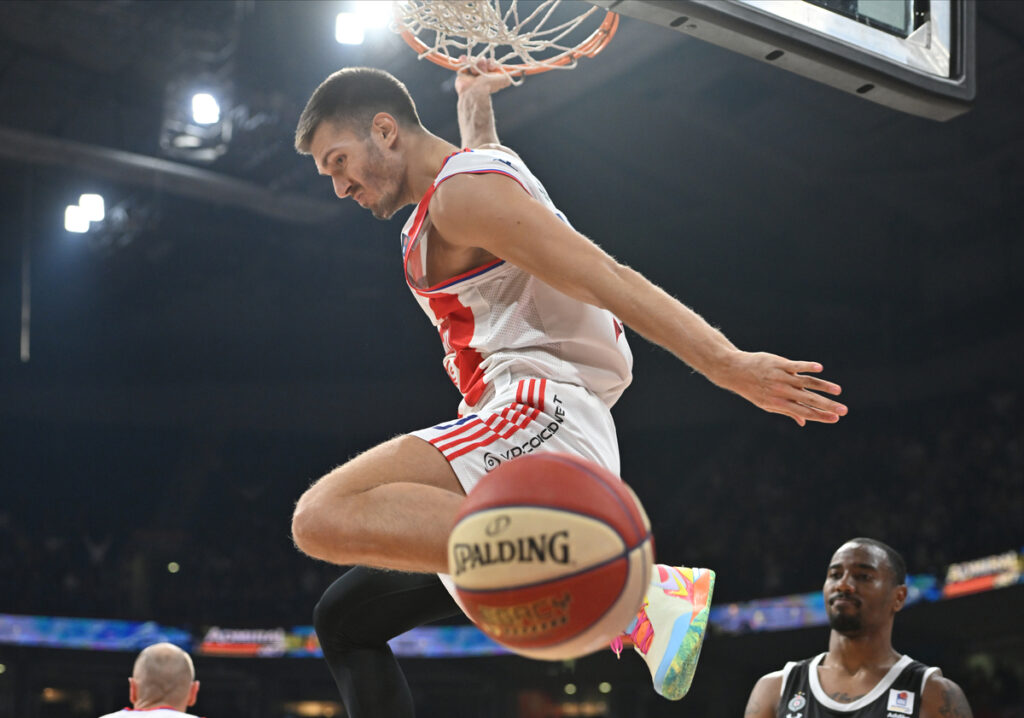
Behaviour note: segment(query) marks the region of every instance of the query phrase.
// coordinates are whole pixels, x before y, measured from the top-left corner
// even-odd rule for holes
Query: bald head
[[[135,661],[132,679],[133,692],[132,699],[133,706],[137,709],[166,705],[181,711],[194,703],[198,684],[195,680],[195,672],[191,658],[184,650],[170,643],[157,643],[148,647],[141,652]]]

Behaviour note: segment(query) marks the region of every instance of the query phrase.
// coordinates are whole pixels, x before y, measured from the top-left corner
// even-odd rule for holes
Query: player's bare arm
[[[962,689],[954,682],[942,676],[933,676],[927,681],[922,695],[921,718],[972,718],[973,714]]]
[[[745,709],[744,718],[774,718],[782,685],[782,671],[777,671],[761,677],[752,690]]]
[[[508,75],[495,71],[496,63],[492,60],[478,59],[475,64],[460,71],[456,77],[455,88],[458,95],[457,108],[461,143],[462,147],[478,149],[500,149],[518,157],[511,149],[502,145],[498,138],[492,104],[491,95],[510,85],[511,81]]]
[[[639,334],[665,348],[719,386],[735,392],[763,410],[788,416],[802,426],[808,421],[835,423],[847,410],[845,406],[821,394],[839,395],[839,385],[807,375],[823,371],[820,363],[790,360],[770,353],[741,351],[703,318],[632,269],[617,262],[594,243],[567,225],[510,179],[499,175],[458,175],[440,185],[430,204],[431,220],[445,242],[460,246],[476,246],[516,265],[572,297],[609,310]]]

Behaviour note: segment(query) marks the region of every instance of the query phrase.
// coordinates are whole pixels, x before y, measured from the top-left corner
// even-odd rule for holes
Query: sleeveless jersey
[[[511,178],[568,225],[568,220],[553,204],[542,185],[516,156],[497,150],[466,150],[451,154],[403,228],[402,243],[406,281],[420,305],[439,332],[445,352],[444,368],[463,396],[458,415],[466,415],[493,395],[494,384],[500,377],[503,387],[521,377],[538,377],[585,387],[611,407],[631,381],[632,356],[621,323],[609,312],[570,297],[510,263],[498,259],[430,286],[426,276],[428,241],[431,224],[428,207],[434,190],[453,175],[495,173]]]
[[[932,675],[939,672],[938,667],[929,667],[905,655],[900,658],[872,690],[858,700],[848,703],[837,702],[826,694],[820,683],[817,670],[818,666],[826,654],[822,653],[816,657],[799,662],[788,662],[784,668],[782,691],[777,709],[777,718],[918,718],[920,711],[920,703],[926,681]]]

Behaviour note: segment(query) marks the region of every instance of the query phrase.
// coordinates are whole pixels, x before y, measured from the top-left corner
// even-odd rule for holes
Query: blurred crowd
[[[703,428],[685,453],[661,454],[655,482],[642,478],[651,474],[634,469],[630,477],[651,514],[659,557],[666,562],[707,565],[720,571],[715,598],[731,601],[819,590],[832,550],[850,537],[867,536],[885,541],[904,554],[909,573],[944,576],[948,564],[1024,547],[1024,405],[1019,394],[1007,392],[906,407],[857,410],[836,427],[798,427],[782,422],[766,422],[761,430],[727,427]]]
[[[622,431],[623,471],[645,504],[653,522],[658,557],[665,562],[706,565],[719,571],[718,599],[732,601],[818,589],[831,550],[849,537],[863,535],[883,539],[905,554],[910,573],[944,574],[947,564],[1022,547],[1024,540],[1024,404],[1020,395],[1008,391],[894,409],[868,409],[846,418],[840,435],[836,427],[793,428],[780,421],[750,426],[709,426],[667,443]],[[320,592],[344,570],[301,556],[290,542],[289,523],[293,502],[313,478],[346,458],[330,441],[263,440],[246,437],[179,438],[175,451],[185,458],[169,463],[163,476],[111,482],[121,488],[107,495],[95,484],[78,499],[40,480],[31,511],[16,505],[0,506],[0,612],[152,620],[197,630],[205,626],[263,627],[308,624]],[[649,452],[643,443],[671,448]]]

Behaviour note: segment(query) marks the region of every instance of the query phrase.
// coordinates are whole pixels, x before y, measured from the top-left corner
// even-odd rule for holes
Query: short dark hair
[[[373,117],[380,112],[386,112],[394,116],[399,123],[408,126],[422,127],[415,105],[405,85],[389,73],[375,68],[361,67],[349,67],[335,72],[326,78],[313,93],[300,117],[295,134],[295,147],[300,153],[308,154],[313,137],[318,127],[326,121],[352,129],[368,129]]]
[[[901,554],[897,551],[887,544],[879,540],[865,537],[860,537],[848,540],[846,544],[856,544],[865,545],[877,548],[884,552],[896,586],[902,585],[906,583],[906,564]]]

